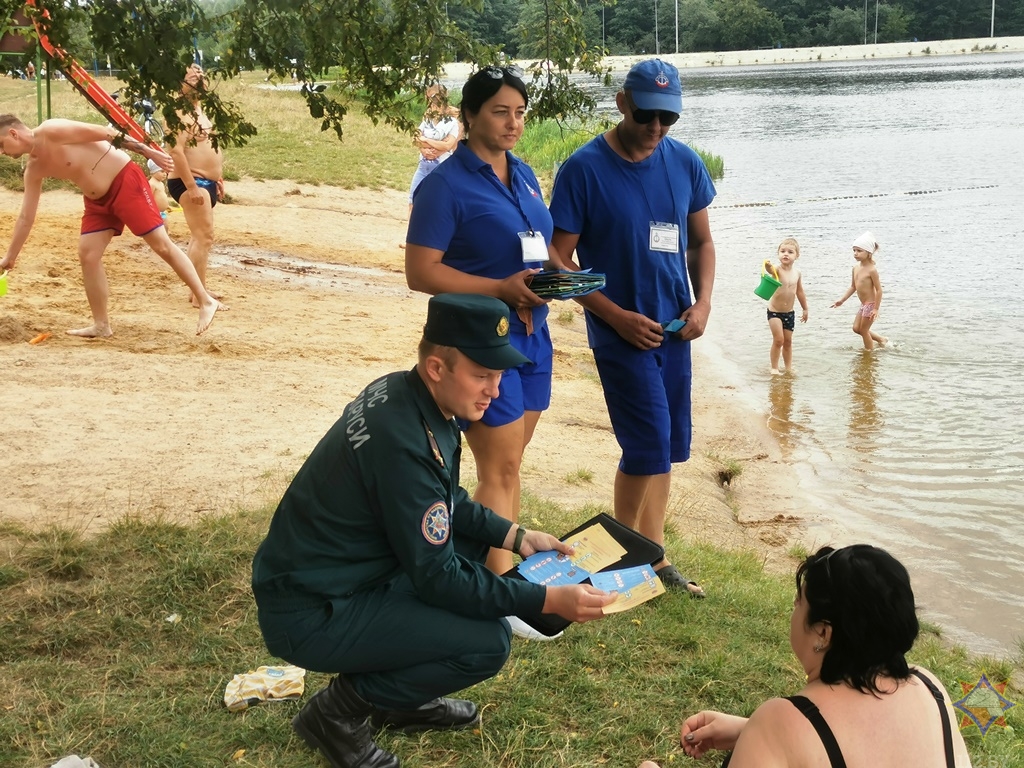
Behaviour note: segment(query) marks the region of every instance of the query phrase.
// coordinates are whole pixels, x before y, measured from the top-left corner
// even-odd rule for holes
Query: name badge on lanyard
[[[670,223],[656,222],[652,221],[650,224],[650,250],[669,253],[679,253],[679,226],[675,223]]]
[[[547,247],[542,233],[534,231],[520,232],[518,234],[521,240],[522,250],[522,259],[524,263],[531,263],[547,261],[549,257]]]

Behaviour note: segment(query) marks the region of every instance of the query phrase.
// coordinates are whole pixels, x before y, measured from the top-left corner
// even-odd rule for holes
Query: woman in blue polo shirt
[[[408,287],[427,293],[474,293],[495,296],[510,306],[511,344],[532,362],[504,372],[498,398],[492,401],[483,419],[466,428],[467,441],[475,457],[479,483],[474,498],[506,519],[518,521],[520,490],[519,472],[522,458],[542,412],[550,406],[552,347],[547,323],[548,305],[529,289],[529,280],[548,259],[553,224],[534,172],[511,152],[523,132],[528,96],[518,67],[485,67],[469,78],[462,90],[461,118],[466,139],[459,143],[452,157],[427,176],[416,190],[408,231],[405,262]],[[487,566],[499,574],[512,567],[511,553],[492,550]],[[521,628],[513,621],[513,630],[520,634]]]

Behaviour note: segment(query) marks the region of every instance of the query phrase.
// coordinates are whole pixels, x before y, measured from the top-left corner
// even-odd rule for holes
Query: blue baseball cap
[[[629,91],[633,102],[638,109],[650,110],[661,110],[680,114],[682,107],[682,90],[677,68],[670,64],[659,59],[650,59],[638,63],[631,68],[625,79],[622,90]]]

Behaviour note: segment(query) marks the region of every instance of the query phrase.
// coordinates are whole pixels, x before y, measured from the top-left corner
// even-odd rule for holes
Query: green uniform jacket
[[[446,420],[416,370],[392,373],[373,382],[351,402],[299,470],[275,512],[267,537],[254,555],[252,589],[260,607],[274,611],[301,610],[380,585],[406,572],[423,602],[472,618],[496,618],[514,614],[539,615],[545,598],[544,586],[502,577],[456,553],[453,535],[500,548],[512,524],[473,500],[459,484],[461,435],[454,420]]]

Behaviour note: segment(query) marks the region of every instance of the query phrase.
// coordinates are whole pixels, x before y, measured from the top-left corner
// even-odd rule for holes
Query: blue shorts
[[[217,181],[206,179],[202,177],[194,177],[196,185],[207,192],[210,198],[211,204],[211,208],[215,207],[217,203]],[[167,180],[167,185],[168,191],[176,202],[180,202],[181,197],[185,192],[187,188],[183,180],[179,178],[172,178]]]
[[[689,342],[667,338],[658,349],[641,350],[622,340],[602,345],[593,351],[614,433],[622,451],[619,468],[624,474],[642,476],[663,474],[671,471],[671,464],[688,460],[692,435],[691,414],[691,358]]]
[[[525,411],[544,411],[549,407],[551,396],[552,366],[553,350],[548,326],[545,321],[531,336],[511,330],[509,343],[533,362],[504,371],[499,386],[499,397],[491,401],[481,421],[489,427],[500,427],[515,421],[524,415]],[[473,424],[460,419],[458,425],[465,431]]]

